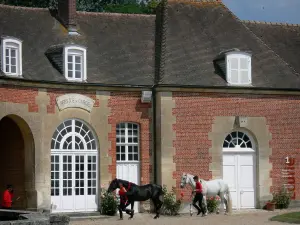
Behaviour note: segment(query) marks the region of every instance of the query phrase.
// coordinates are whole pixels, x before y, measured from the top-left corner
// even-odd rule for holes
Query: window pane
[[[16,66],[11,66],[11,73],[16,73]]]
[[[140,160],[138,158],[138,154],[134,154],[134,160],[136,161]]]
[[[68,77],[71,78],[72,78],[73,74],[72,71],[68,71]]]
[[[11,65],[14,65],[15,67],[16,63],[16,58],[11,58]]]
[[[72,63],[68,63],[68,70],[72,70],[73,68],[73,64]]]
[[[81,71],[81,64],[75,64],[75,70],[80,71]]]
[[[231,82],[234,83],[238,83],[239,79],[238,78],[238,70],[231,70]]]
[[[241,82],[242,83],[249,83],[248,70],[244,70],[246,71],[241,71],[240,74],[241,78],[240,76]]]
[[[9,54],[9,48],[6,48],[6,56],[10,55]]]
[[[81,56],[75,56],[75,62],[77,63],[81,63]]]
[[[11,57],[16,57],[16,49],[11,49]]]
[[[6,65],[6,72],[10,72],[9,69],[9,65]]]
[[[248,59],[246,58],[241,58],[240,61],[240,69],[248,69]]]
[[[125,154],[122,154],[121,157],[121,161],[125,161]]]
[[[72,56],[69,55],[68,58],[68,62],[72,62],[73,60],[72,61]]]
[[[81,78],[81,71],[75,71],[75,78]]]
[[[236,58],[232,58],[231,61],[231,69],[238,69],[238,59]]]

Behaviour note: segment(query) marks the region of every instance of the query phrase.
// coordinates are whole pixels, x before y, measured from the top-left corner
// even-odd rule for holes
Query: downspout
[[[156,132],[156,122],[157,124],[156,115],[156,85],[153,85],[152,88],[152,133],[153,147],[152,145],[153,151],[153,171],[152,171],[154,175],[153,178],[154,185],[155,184],[157,184],[157,156],[156,152],[157,146],[156,139],[157,141]]]

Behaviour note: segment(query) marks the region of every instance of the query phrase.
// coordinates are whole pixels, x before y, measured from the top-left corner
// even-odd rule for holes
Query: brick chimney
[[[76,30],[76,0],[58,0],[58,16],[64,26],[70,31],[72,31]]]

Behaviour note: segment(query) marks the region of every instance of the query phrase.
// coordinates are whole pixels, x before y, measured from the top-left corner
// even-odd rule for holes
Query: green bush
[[[118,203],[115,196],[111,193],[109,193],[104,189],[102,189],[101,194],[101,213],[104,215],[114,216],[115,215],[117,211]]]
[[[279,209],[285,209],[289,207],[291,200],[291,192],[290,194],[284,186],[279,192],[277,192],[273,193],[273,198],[272,202],[275,202],[276,204],[276,208]]]
[[[176,216],[174,215],[178,215],[182,204],[182,198],[180,199],[176,199],[176,193],[174,189],[170,192],[168,192],[166,186],[164,186],[163,189],[163,194],[164,192],[162,211],[161,209],[162,214]]]
[[[209,213],[212,213],[216,211],[218,207],[220,199],[217,195],[216,197],[207,198],[207,209]]]

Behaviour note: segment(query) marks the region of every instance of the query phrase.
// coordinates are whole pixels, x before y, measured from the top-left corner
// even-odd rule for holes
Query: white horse
[[[229,215],[232,211],[232,201],[229,189],[229,185],[221,179],[218,179],[207,181],[200,178],[199,179],[202,184],[203,192],[203,202],[205,206],[206,212],[207,215],[207,197],[214,197],[218,195],[220,197],[221,201],[218,206],[217,213],[221,212],[220,211],[220,207],[222,206],[223,211],[224,209],[224,204],[225,202],[226,209],[225,214],[229,213]],[[181,178],[181,183],[179,187],[184,188],[186,184],[188,184],[193,188],[191,189],[195,190],[195,185],[196,185],[193,179],[193,175],[184,172]],[[192,216],[192,207],[191,205],[190,212]]]

